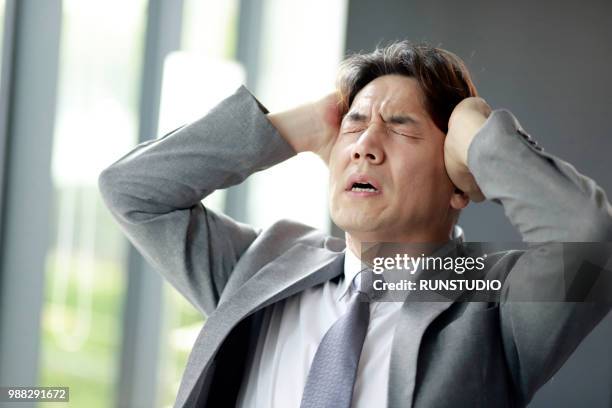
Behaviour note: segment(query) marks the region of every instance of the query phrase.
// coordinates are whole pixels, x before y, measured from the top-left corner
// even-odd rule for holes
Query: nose
[[[381,138],[383,134],[382,130],[377,128],[379,126],[372,126],[362,133],[355,143],[353,145],[351,151],[351,160],[354,161],[366,160],[371,164],[381,164],[385,158],[381,143]]]

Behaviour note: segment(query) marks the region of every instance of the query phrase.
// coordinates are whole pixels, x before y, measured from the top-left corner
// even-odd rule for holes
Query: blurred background
[[[580,2],[554,1],[416,0],[412,1],[320,0],[301,1],[273,0],[0,0],[0,386],[70,386],[70,404],[41,403],[36,406],[111,407],[169,407],[173,404],[187,356],[205,319],[155,272],[148,267],[121,234],[101,202],[96,185],[98,173],[140,142],[154,138],[201,116],[243,82],[272,111],[318,97],[333,87],[336,67],[347,53],[364,50],[398,39],[424,40],[455,52],[467,62],[481,95],[495,108],[509,108],[546,150],[574,164],[581,172],[595,179],[609,194],[612,190],[612,134],[611,128],[612,4],[608,0]],[[204,201],[209,207],[262,228],[279,218],[293,218],[338,235],[328,218],[326,168],[314,155],[305,154],[256,175],[238,187],[216,192]],[[612,319],[610,315],[584,342],[560,372],[537,395],[530,407],[612,407]],[[468,207],[460,219],[468,241],[520,241],[498,205],[486,203]]]

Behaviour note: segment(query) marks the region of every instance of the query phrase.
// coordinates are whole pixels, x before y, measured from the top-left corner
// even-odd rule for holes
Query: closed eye
[[[358,133],[363,131],[363,129],[347,129],[343,131],[343,133],[348,134]]]
[[[405,133],[403,133],[399,131],[392,129],[391,131],[396,134],[401,136],[408,137],[414,139],[421,139],[423,138],[419,137]]]

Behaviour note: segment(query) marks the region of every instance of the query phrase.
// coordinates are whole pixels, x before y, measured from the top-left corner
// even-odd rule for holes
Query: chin
[[[365,214],[362,212],[352,212],[336,215],[332,215],[332,219],[337,226],[344,231],[354,235],[363,234],[370,234],[381,230],[382,225],[380,218],[371,214]]]

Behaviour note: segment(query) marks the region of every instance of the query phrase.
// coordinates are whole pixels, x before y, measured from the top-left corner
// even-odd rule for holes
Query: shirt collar
[[[348,248],[345,249],[344,270],[344,278],[341,284],[341,289],[339,297],[336,299],[339,301],[343,298],[350,292],[354,291],[358,287],[359,283],[359,272],[367,268],[362,266],[361,260]]]
[[[454,224],[453,230],[451,234],[451,241],[457,244],[461,244],[465,241],[465,237],[463,229],[458,225]]]

